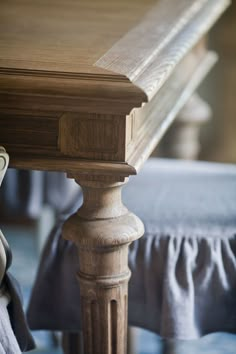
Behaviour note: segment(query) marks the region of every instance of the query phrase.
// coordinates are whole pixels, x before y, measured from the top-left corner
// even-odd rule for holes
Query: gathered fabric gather
[[[155,160],[150,160],[140,174],[124,189],[123,202],[144,221],[145,233],[143,237],[131,244],[129,254],[129,264],[132,274],[129,284],[129,324],[149,329],[166,338],[193,339],[212,332],[223,331],[236,333],[236,204],[236,168],[230,165],[224,169],[219,164],[196,163]],[[62,238],[62,225],[67,216],[62,214],[47,242],[42,258],[28,311],[29,325],[34,329],[48,329],[75,332],[81,329],[79,301],[79,283],[75,276],[78,263],[76,247],[70,242]],[[75,211],[83,201],[78,194],[78,202],[72,205],[71,212]]]

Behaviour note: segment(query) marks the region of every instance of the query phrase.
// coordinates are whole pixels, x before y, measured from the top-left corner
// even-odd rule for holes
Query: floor
[[[137,340],[135,354],[236,354],[236,336],[234,335],[223,333],[208,335],[197,341],[182,341],[166,343],[153,333],[137,329]],[[19,281],[23,289],[24,299],[24,307],[26,308],[35,274],[36,274],[39,255],[37,239],[35,236],[35,228],[32,226],[11,226],[3,225],[2,230],[6,237],[13,251],[14,256],[11,271]],[[28,353],[37,354],[62,354],[61,349],[55,343],[51,334],[43,331],[34,331],[33,333],[37,345],[37,349]]]

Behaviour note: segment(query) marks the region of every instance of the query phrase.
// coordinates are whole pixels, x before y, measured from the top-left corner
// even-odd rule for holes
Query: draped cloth
[[[20,354],[21,352],[17,341],[12,328],[7,308],[8,305],[10,300],[7,294],[0,292],[0,354]]]
[[[17,354],[34,348],[35,344],[28,327],[22,305],[22,297],[19,285],[12,275],[8,271],[11,264],[12,255],[8,243],[0,230],[0,354]]]
[[[35,344],[28,327],[22,305],[22,298],[19,286],[17,282],[8,271],[12,261],[12,253],[7,241],[0,229],[0,354],[17,354],[34,348]],[[0,175],[0,187],[8,165],[8,156],[4,148],[0,145],[0,152],[5,161],[5,165],[1,168]],[[5,196],[9,196],[12,201],[16,201],[15,191],[12,184],[9,189],[5,189]],[[1,198],[1,207],[4,211],[7,205],[3,205],[3,201]]]
[[[132,274],[129,284],[129,324],[149,329],[167,338],[194,339],[209,333],[220,331],[236,333],[236,166],[197,162],[186,162],[167,160],[150,159],[139,175],[132,178],[123,191],[123,199],[128,208],[141,218],[145,226],[145,235],[131,244],[129,252],[129,264]],[[61,233],[62,225],[68,215],[62,214],[49,237],[42,256],[28,311],[29,325],[34,329],[49,329],[76,332],[81,328],[79,298],[79,284],[74,275],[78,269],[77,252],[75,246],[69,241],[63,239]],[[70,213],[74,212],[82,203],[82,195],[78,193],[76,203],[72,203]]]
[[[11,217],[16,216],[19,218],[25,217],[33,219],[37,219],[40,215],[45,204],[50,205],[57,214],[63,210],[69,202],[73,202],[73,198],[74,192],[78,190],[78,187],[73,180],[67,179],[64,173],[17,170],[15,169],[8,169],[4,178],[0,191],[0,213],[1,217]],[[7,243],[0,230],[0,288],[2,287],[7,290],[2,296],[0,292],[0,354],[17,354],[22,351],[32,350],[35,346],[34,341],[30,333],[22,306],[22,297],[20,288],[17,282],[7,270],[11,262],[11,252]]]

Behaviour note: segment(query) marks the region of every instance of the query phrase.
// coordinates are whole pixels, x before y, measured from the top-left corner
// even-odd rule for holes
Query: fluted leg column
[[[123,183],[119,182],[89,181],[79,180],[84,196],[84,204],[64,225],[64,237],[73,241],[78,246],[79,258],[79,269],[78,277],[80,284],[83,331],[85,354],[126,354],[127,337],[127,311],[128,283],[130,276],[130,272],[128,268],[128,245],[143,234],[143,226],[141,221],[122,204],[121,191]]]

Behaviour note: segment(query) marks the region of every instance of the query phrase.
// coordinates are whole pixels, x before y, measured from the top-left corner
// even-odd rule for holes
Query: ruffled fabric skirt
[[[209,333],[220,331],[236,333],[236,167],[214,164],[150,160],[138,177],[134,177],[124,190],[124,203],[144,221],[145,235],[130,246],[129,257],[129,265],[132,275],[129,285],[129,324],[151,330],[166,338],[193,339]],[[28,312],[29,325],[34,329],[48,329],[76,332],[81,328],[79,284],[75,276],[78,262],[76,248],[71,242],[62,239],[61,230],[63,222],[67,216],[63,215],[58,222],[51,234],[46,245],[33,291]],[[71,212],[81,205],[81,196],[78,195],[78,202],[72,206]]]

